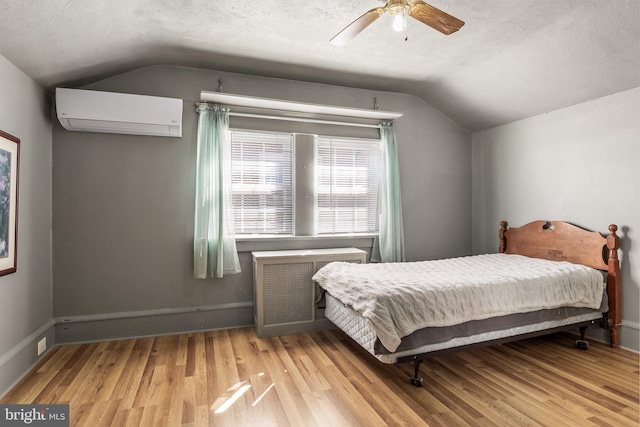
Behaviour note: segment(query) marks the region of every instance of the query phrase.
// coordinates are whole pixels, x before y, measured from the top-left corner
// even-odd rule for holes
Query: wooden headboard
[[[618,228],[614,223],[609,226],[609,235],[605,237],[598,232],[590,231],[566,222],[556,221],[535,221],[519,227],[508,227],[507,221],[501,221],[499,233],[500,244],[499,253],[515,254],[557,261],[566,261],[587,266],[607,272],[607,287],[609,310],[607,317],[607,325],[610,331],[612,347],[618,347],[618,330],[621,324],[620,285],[619,260],[618,261],[619,238],[616,233]]]

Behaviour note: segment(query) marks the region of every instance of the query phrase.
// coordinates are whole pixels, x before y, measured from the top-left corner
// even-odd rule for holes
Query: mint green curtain
[[[381,179],[379,193],[379,235],[374,241],[371,258],[371,262],[392,262],[405,261],[404,237],[403,232],[402,210],[397,143],[394,127],[389,123],[383,123],[379,125],[381,138]]]
[[[226,274],[233,274],[241,271],[235,242],[231,193],[231,162],[228,108],[212,105],[200,104],[197,109],[199,116],[197,138],[197,157],[194,244],[194,277],[203,279],[209,277],[221,278]]]

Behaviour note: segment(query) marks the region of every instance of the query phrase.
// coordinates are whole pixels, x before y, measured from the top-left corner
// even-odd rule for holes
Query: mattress
[[[597,309],[601,305],[604,286],[601,273],[597,270],[581,265],[508,254],[487,254],[429,261],[379,264],[360,264],[333,262],[320,269],[312,278],[324,289],[370,322],[382,344],[392,352],[398,351],[403,338],[421,329],[429,327],[447,327],[469,322],[529,312],[567,307]]]
[[[606,297],[599,309],[577,308],[565,308],[549,310],[541,310],[534,313],[523,313],[523,316],[501,316],[497,322],[494,318],[494,326],[478,325],[478,321],[467,322],[466,330],[457,330],[453,337],[446,337],[446,333],[438,333],[434,341],[429,341],[429,329],[448,329],[446,328],[426,328],[423,332],[422,343],[414,342],[406,345],[402,342],[397,351],[390,353],[381,345],[370,322],[351,308],[343,304],[330,294],[326,292],[326,302],[325,317],[346,333],[351,338],[367,351],[383,363],[391,364],[396,362],[400,357],[452,348],[550,329],[587,321],[600,319],[607,310]]]

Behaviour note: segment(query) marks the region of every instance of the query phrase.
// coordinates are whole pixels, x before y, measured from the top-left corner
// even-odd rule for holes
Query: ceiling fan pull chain
[[[408,27],[407,16],[411,16],[411,9],[409,8],[404,10],[405,23],[404,30],[404,40],[405,42],[408,41]]]

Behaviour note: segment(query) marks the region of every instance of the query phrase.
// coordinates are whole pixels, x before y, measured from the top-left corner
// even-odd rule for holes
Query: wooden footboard
[[[618,330],[621,325],[620,278],[618,251],[620,245],[619,238],[616,232],[618,228],[614,223],[609,226],[609,235],[605,237],[598,232],[590,231],[565,222],[555,221],[535,221],[520,227],[508,227],[507,221],[501,221],[499,233],[500,244],[499,253],[515,254],[556,261],[566,261],[587,266],[607,272],[607,289],[609,310],[607,314],[607,324],[610,334],[612,348],[619,346]]]

